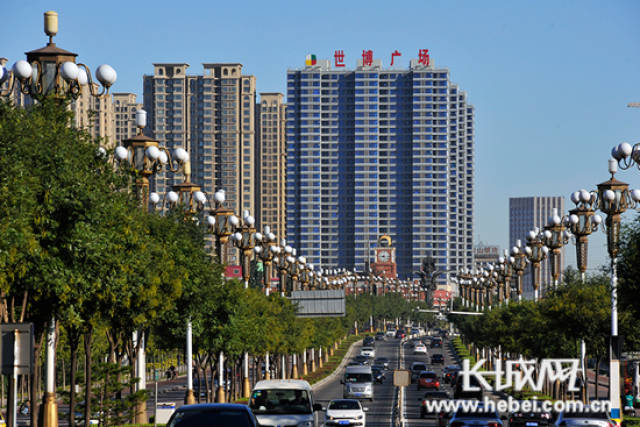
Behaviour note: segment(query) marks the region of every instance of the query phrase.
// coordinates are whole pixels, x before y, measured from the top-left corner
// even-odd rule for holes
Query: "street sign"
[[[289,298],[293,304],[297,304],[298,308],[297,317],[341,317],[345,316],[345,297],[344,290],[322,290],[300,291],[293,291]]]
[[[394,387],[403,387],[410,386],[411,382],[411,374],[409,370],[403,369],[396,369],[393,373],[393,383]]]
[[[11,323],[0,325],[0,361],[2,374],[11,376],[16,375],[30,375],[33,371],[33,356],[34,344],[33,323]]]

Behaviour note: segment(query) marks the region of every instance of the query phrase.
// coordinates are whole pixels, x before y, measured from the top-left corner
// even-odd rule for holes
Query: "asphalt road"
[[[404,367],[408,370],[413,362],[426,362],[428,369],[433,370],[440,377],[440,390],[445,390],[452,398],[453,392],[450,386],[442,382],[442,371],[445,366],[456,364],[451,350],[447,340],[443,340],[443,344],[442,348],[431,348],[427,345],[427,355],[422,354],[414,355],[412,346],[408,343],[405,344],[404,351]],[[420,419],[420,406],[426,390],[418,391],[416,383],[410,386],[405,388],[404,414],[408,426],[434,426],[438,423],[435,416],[428,416],[424,419]],[[443,364],[430,365],[432,354],[442,354],[445,360]]]
[[[362,401],[364,407],[369,409],[366,415],[366,426],[371,427],[389,427],[391,424],[391,418],[394,395],[394,391],[392,375],[393,369],[397,367],[399,340],[392,338],[388,338],[384,341],[376,341],[376,357],[388,357],[392,362],[386,378],[383,384],[378,384],[374,385],[374,399],[371,403],[367,400]],[[314,392],[314,400],[326,407],[329,401],[333,399],[341,399],[343,390],[340,381],[343,371],[333,379]],[[324,420],[324,412],[319,413],[320,421]],[[354,354],[354,356],[359,354],[359,348]]]

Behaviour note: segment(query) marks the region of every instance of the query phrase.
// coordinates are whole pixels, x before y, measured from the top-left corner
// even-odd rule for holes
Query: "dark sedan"
[[[207,427],[220,426],[249,427],[257,427],[257,423],[255,418],[248,406],[239,404],[196,404],[182,406],[176,410],[167,423],[167,427]]]

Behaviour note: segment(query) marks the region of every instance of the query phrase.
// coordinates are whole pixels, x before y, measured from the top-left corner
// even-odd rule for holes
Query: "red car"
[[[417,386],[418,390],[421,390],[422,388],[429,389],[438,390],[440,386],[440,382],[436,373],[432,371],[421,371],[418,377]]]

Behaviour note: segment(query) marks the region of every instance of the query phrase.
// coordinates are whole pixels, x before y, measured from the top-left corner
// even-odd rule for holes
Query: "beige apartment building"
[[[98,97],[92,96],[88,87],[84,87],[79,97],[71,103],[71,108],[75,114],[75,118],[74,123],[76,127],[86,130],[95,138],[99,138],[102,140],[101,145],[107,148],[114,148],[118,143],[115,132],[114,107],[111,94],[104,94]],[[99,91],[98,85],[94,83],[94,91]]]
[[[143,108],[142,104],[137,103],[137,99],[136,94],[130,93],[113,93],[113,100],[115,135],[115,139],[119,145],[125,140],[135,136],[137,132],[135,117],[136,111]]]
[[[277,236],[278,240],[286,238],[286,107],[283,93],[266,93],[260,93],[260,101],[257,105],[256,113],[258,120],[256,127],[258,131],[257,145],[257,151],[259,158],[259,174],[257,197],[258,210],[257,215],[259,229],[263,229],[265,225],[271,226],[271,232]]]
[[[148,123],[144,133],[156,139],[163,145],[171,149],[182,147],[190,153],[192,174],[191,181],[201,186],[202,190],[210,195],[222,188],[226,193],[226,207],[234,210],[238,216],[246,210],[256,217],[257,209],[255,183],[257,179],[255,116],[256,102],[256,80],[254,76],[242,74],[242,65],[237,63],[203,63],[203,74],[193,75],[187,74],[188,63],[155,63],[153,75],[144,75],[144,107],[148,114]],[[151,188],[162,195],[171,190],[171,186],[183,181],[183,177],[168,173],[155,175]],[[230,262],[234,263],[236,251],[230,250]]]

